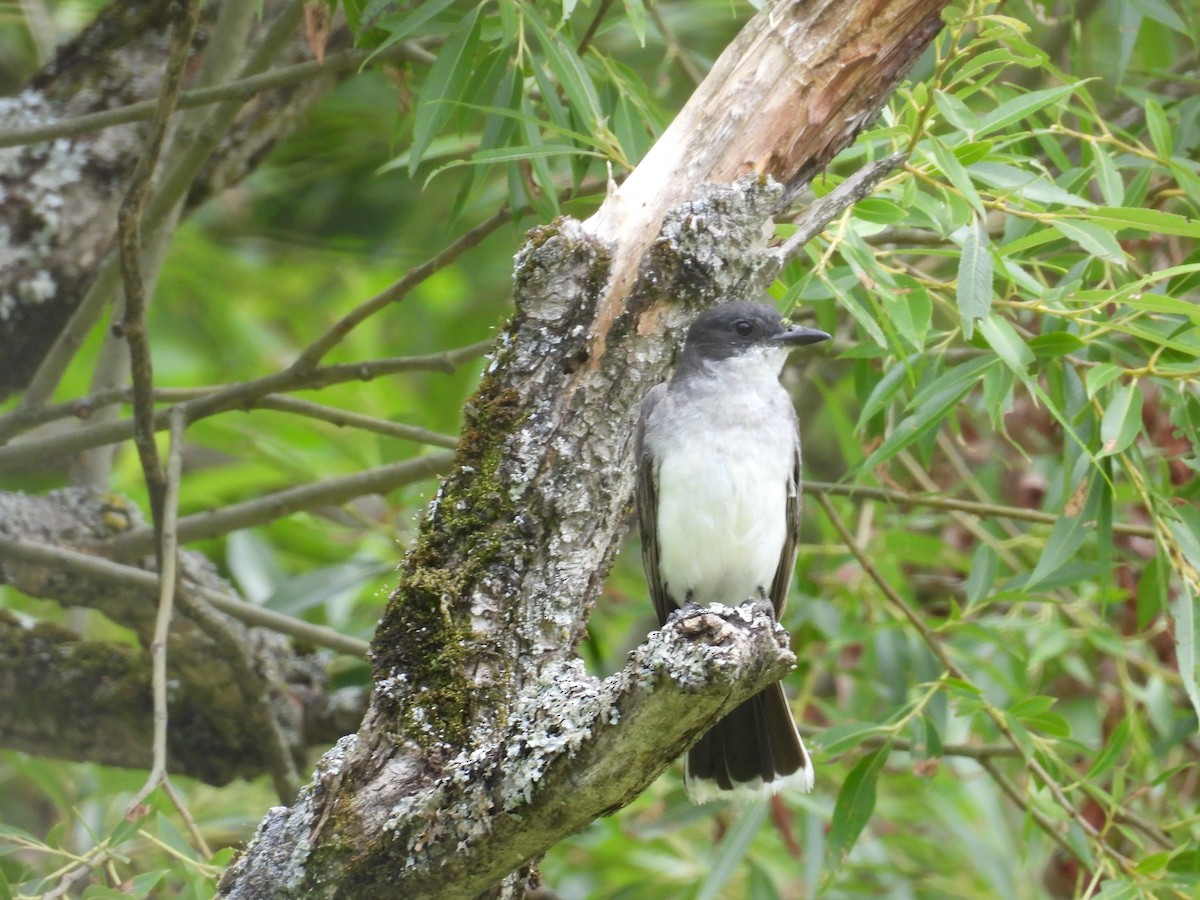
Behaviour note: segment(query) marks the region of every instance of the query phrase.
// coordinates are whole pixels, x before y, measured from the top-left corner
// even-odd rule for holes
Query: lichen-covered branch
[[[423,784],[423,790],[367,799],[345,796],[331,809],[328,804],[340,791],[363,736],[345,738],[321,763],[314,782],[292,809],[276,808],[265,819],[252,850],[231,868],[225,879],[226,896],[248,900],[279,896],[380,898],[402,896],[470,899],[592,820],[630,802],[717,717],[790,670],[795,660],[768,604],[761,602],[734,608],[716,606],[678,615],[633,653],[629,665],[603,682],[587,676],[579,660],[547,667],[510,710],[499,754],[465,750],[444,762],[437,777]],[[301,843],[318,840],[333,846],[355,845],[355,855],[331,855],[327,868],[304,874]],[[400,768],[390,772],[394,781],[414,780],[420,773]],[[301,877],[301,884],[286,886],[280,878]]]
[[[132,645],[81,639],[77,634],[43,622],[29,627],[0,610],[0,694],[7,699],[0,706],[0,747],[32,754],[130,768],[148,768],[151,761],[151,679],[149,654]],[[248,755],[229,755],[252,746],[253,735],[235,736],[246,727],[238,721],[236,707],[223,710],[224,715],[214,715],[208,695],[189,683],[180,682],[170,698],[171,729],[168,733],[169,771],[218,785],[266,772],[261,752]],[[356,689],[327,692],[321,682],[296,678],[285,685],[290,700],[300,712],[299,732],[307,746],[330,742],[354,727],[361,715],[366,696]]]
[[[329,739],[328,729],[308,721],[310,709],[318,722],[332,721],[325,693],[324,663],[318,656],[297,654],[283,637],[268,631],[248,628],[210,607],[200,596],[209,591],[232,592],[203,557],[192,553],[180,554],[182,594],[168,644],[169,674],[173,682],[171,748],[179,741],[195,741],[200,753],[171,750],[171,769],[216,784],[270,772],[279,782],[281,761],[271,748],[282,746],[297,766],[304,760],[315,732]],[[51,627],[27,629],[8,623],[6,650],[22,659],[42,645],[51,658],[74,659],[79,671],[60,671],[52,678],[22,665],[9,666],[0,689],[12,718],[0,718],[0,745],[66,758],[88,759],[126,766],[145,767],[150,752],[150,658],[144,649],[152,642],[155,614],[154,594],[149,585],[91,578],[45,562],[0,557],[0,581],[35,597],[93,609],[134,632],[142,648],[85,641]],[[59,541],[84,544],[141,524],[139,512],[119,498],[82,489],[66,489],[41,497],[0,493],[0,535],[48,544]],[[119,697],[95,696],[98,710],[111,703],[130,702],[132,710],[113,717],[112,732],[97,738],[97,753],[87,754],[84,724],[95,720],[76,709],[87,691],[66,702],[76,678],[90,675],[119,693]],[[100,748],[109,746],[121,749],[108,758]],[[26,700],[37,705],[36,715],[24,708]],[[111,669],[103,657],[106,650],[112,653]],[[124,728],[134,718],[138,727]],[[334,717],[344,726],[345,714]]]
[[[116,212],[142,147],[143,126],[133,123],[0,151],[0,379],[0,398],[23,388],[89,288],[114,242]],[[161,76],[172,4],[166,0],[115,0],[18,96],[0,99],[0,130],[23,129],[128,106],[155,96]],[[316,70],[306,81],[289,81],[256,95],[218,138],[220,143],[186,190],[189,208],[246,176],[277,140],[294,126],[300,114],[346,73],[345,67]],[[295,31],[293,40],[274,57],[283,64],[306,61],[312,56],[301,34]],[[259,31],[294,0],[267,0]],[[197,57],[205,54],[206,29],[200,28],[194,46]],[[205,4],[205,22],[211,22],[223,4]]]

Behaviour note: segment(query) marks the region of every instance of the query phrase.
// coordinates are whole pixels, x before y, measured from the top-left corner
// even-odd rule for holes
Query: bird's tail
[[[783,787],[794,787],[805,792],[812,790],[814,780],[812,764],[792,716],[781,683],[775,683],[743,703],[715,724],[688,753],[685,766],[685,786],[692,801],[701,803],[716,799],[751,800],[778,793]]]

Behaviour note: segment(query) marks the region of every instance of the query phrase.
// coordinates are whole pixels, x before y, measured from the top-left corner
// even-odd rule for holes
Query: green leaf
[[[412,144],[409,151],[409,173],[414,175],[433,139],[449,118],[455,101],[461,98],[473,72],[476,61],[475,50],[479,40],[480,6],[475,6],[463,19],[441,48],[418,95],[415,109]]]
[[[988,318],[993,297],[994,272],[990,241],[982,219],[977,217],[962,232],[962,250],[959,262],[956,285],[956,300],[960,313],[964,336],[969,340],[972,336],[976,320]]]
[[[1111,206],[1094,208],[1083,217],[1086,221],[1097,223],[1115,231],[1122,228],[1130,228],[1151,234],[1169,234],[1195,238],[1200,238],[1200,221],[1179,215],[1148,208]]]
[[[1130,728],[1129,719],[1123,718],[1118,723],[1101,750],[1094,759],[1086,775],[1084,780],[1093,784],[1100,783],[1100,778],[1113,768],[1119,760],[1124,751],[1129,738]]]
[[[708,874],[696,895],[697,900],[713,900],[726,896],[724,889],[727,882],[744,862],[751,843],[758,832],[766,816],[768,806],[764,803],[754,803],[741,808],[740,814],[717,848],[708,870]]]
[[[1093,532],[1101,497],[1101,479],[1095,478],[1092,484],[1085,489],[1082,484],[1075,491],[1088,490],[1082,510],[1076,515],[1062,515],[1055,523],[1036,566],[1025,582],[1022,590],[1029,591],[1074,560],[1077,553],[1088,536]]]
[[[1003,362],[1023,381],[1029,382],[1028,368],[1034,361],[1034,354],[1008,321],[999,315],[990,315],[979,323],[980,332]]]
[[[1173,140],[1169,124],[1162,106],[1152,98],[1147,98],[1144,103],[1147,125],[1155,149],[1161,159],[1168,160],[1172,157]]]
[[[1193,31],[1166,0],[1130,0],[1146,18],[1152,19],[1191,39],[1195,37]]]
[[[982,601],[992,589],[998,572],[999,564],[998,556],[992,548],[986,544],[981,543],[974,552],[965,586],[966,601],[968,609]]]
[[[1138,583],[1137,606],[1137,626],[1139,631],[1143,631],[1167,608],[1170,570],[1161,549],[1144,567]]]
[[[916,410],[914,414],[902,420],[862,464],[861,468],[869,471],[890,459],[897,453],[919,440],[942,422],[957,405],[963,396],[974,387],[982,374],[996,362],[994,358],[982,357],[956,367],[940,377],[911,404]]]
[[[371,54],[363,64],[364,68],[378,53],[413,34],[426,23],[452,4],[455,0],[430,0],[425,3],[398,15],[391,16],[379,23],[378,27],[389,32],[388,36]],[[369,21],[373,16],[368,9],[365,18]]]
[[[1094,163],[1095,178],[1106,203],[1111,207],[1119,207],[1124,203],[1125,195],[1125,189],[1123,181],[1110,156],[1099,142],[1092,142],[1090,148]]]
[[[1177,159],[1171,159],[1167,165],[1179,185],[1193,201],[1200,203],[1200,178],[1193,169],[1189,168],[1189,164]]]
[[[356,595],[367,585],[374,582],[380,585],[392,566],[368,557],[357,557],[342,563],[327,567],[312,569],[283,582],[263,603],[266,607],[296,617],[315,607],[333,608]]]
[[[1100,226],[1091,222],[1072,219],[1055,218],[1051,223],[1053,228],[1091,254],[1123,267],[1126,263],[1125,254],[1112,234]]]
[[[837,866],[851,849],[872,815],[875,806],[877,781],[890,752],[890,742],[859,760],[847,777],[838,794],[830,826],[827,848],[827,854],[833,865]]]
[[[1197,610],[1198,597],[1186,579],[1180,579],[1180,586],[1176,596],[1169,606],[1174,625],[1176,657],[1185,692],[1192,704],[1194,710],[1200,717],[1200,656],[1197,649],[1200,645],[1200,617]]]
[[[1085,346],[1084,342],[1077,336],[1068,332],[1059,331],[1037,335],[1030,339],[1028,345],[1035,357],[1042,359],[1057,358],[1078,351]]]
[[[953,126],[963,131],[972,132],[978,125],[979,119],[960,98],[940,90],[934,90],[933,97],[936,107],[945,119]]]
[[[517,145],[476,152],[470,159],[454,160],[444,164],[431,171],[423,184],[427,185],[444,172],[455,168],[490,165],[498,163],[526,161],[530,162],[568,156],[578,156],[603,158],[603,154],[583,149],[571,144]]]
[[[888,729],[876,723],[864,722],[843,722],[822,731],[814,742],[826,755],[835,756],[856,748],[864,741],[876,735],[888,733]]]
[[[632,29],[640,47],[645,47],[646,41],[646,22],[647,16],[643,0],[625,0],[626,22]],[[685,48],[682,52],[687,52]]]
[[[1141,419],[1143,403],[1143,396],[1138,384],[1134,383],[1118,386],[1109,401],[1101,423],[1101,448],[1097,456],[1098,458],[1122,452],[1130,446],[1141,430]]]
[[[1123,367],[1110,363],[1101,363],[1093,368],[1089,369],[1085,378],[1087,395],[1089,400],[1095,397],[1099,390],[1114,380],[1122,376],[1126,371]]]
[[[937,759],[943,756],[943,745],[940,734],[932,717],[926,713],[921,716],[920,721],[923,726],[924,747],[918,753],[919,758],[930,759]]]
[[[1003,103],[981,119],[980,123],[975,135],[977,137],[1002,129],[1011,124],[1026,118],[1041,109],[1072,93],[1085,82],[1081,81],[1075,83],[1026,93]]]
[[[589,130],[599,131],[603,117],[595,87],[582,61],[574,49],[563,45],[560,33],[550,31],[531,7],[526,6],[526,22],[537,39],[545,54],[547,63],[570,101],[572,106]]]
[[[910,377],[915,377],[913,367],[918,361],[919,355],[915,354],[905,359],[897,360],[877,381],[863,404],[857,425],[860,429],[888,405]]]
[[[1086,208],[1094,208],[1096,204],[1089,200],[1071,193],[1050,181],[1042,175],[1012,166],[991,162],[982,162],[971,166],[969,172],[976,179],[1003,191],[1010,191],[1020,197],[1045,205],[1055,204]]]
[[[1185,507],[1178,510],[1179,518],[1167,519],[1167,526],[1183,559],[1176,559],[1178,593],[1170,608],[1175,624],[1176,653],[1180,675],[1186,692],[1196,711],[1200,716],[1200,655],[1197,648],[1200,644],[1200,611],[1196,608],[1200,600],[1200,516],[1193,507]]]
[[[900,292],[880,291],[879,295],[886,312],[901,335],[915,347],[923,347],[932,317],[932,302],[927,292],[920,288],[908,288]]]
[[[984,216],[984,208],[983,203],[967,171],[951,149],[936,138],[931,136],[929,142],[934,158],[940,171],[944,174],[951,184],[955,188],[961,193],[966,201],[979,216]]]

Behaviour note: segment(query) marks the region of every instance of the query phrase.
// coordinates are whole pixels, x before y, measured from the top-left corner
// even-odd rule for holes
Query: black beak
[[[779,343],[797,346],[809,345],[832,339],[829,334],[820,330],[797,325],[791,325],[772,339]]]

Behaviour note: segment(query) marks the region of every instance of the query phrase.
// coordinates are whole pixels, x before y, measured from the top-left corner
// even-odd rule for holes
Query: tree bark
[[[493,360],[468,408],[455,466],[429,510],[374,639],[375,689],[364,724],[326,756],[294,807],[271,810],[252,845],[227,873],[221,887],[226,897],[474,897],[569,834],[634,797],[722,712],[778,676],[788,664],[769,617],[751,608],[715,608],[670,622],[641,646],[622,674],[601,684],[585,675],[574,651],[625,527],[632,484],[632,433],[640,398],[666,373],[674,347],[697,311],[720,300],[756,297],[778,271],[780,254],[764,247],[772,213],[866,124],[940,27],[941,0],[823,3],[791,1],[772,4],[750,22],[645,161],[586,224],[564,219],[537,231],[516,259],[514,316],[497,339]],[[510,876],[499,891],[514,896],[521,886]],[[615,781],[611,790],[570,790]]]
[[[335,739],[334,725],[346,725],[346,703],[360,714],[365,698],[327,693],[323,659],[295,652],[286,638],[269,630],[249,628],[211,608],[191,591],[198,587],[226,594],[233,593],[202,555],[180,553],[182,607],[174,622],[167,650],[172,682],[170,743],[171,770],[217,785],[270,773],[284,799],[295,795],[295,770],[305,764],[309,747]],[[156,615],[153,595],[142,586],[98,581],[43,564],[0,559],[0,584],[10,584],[28,595],[95,610],[136,634],[141,646],[88,640],[50,625],[27,627],[6,615],[0,621],[0,746],[48,756],[145,769],[151,754],[150,659],[148,651]],[[0,493],[0,537],[29,541],[46,547],[83,545],[141,524],[138,510],[114,496],[72,487],[43,497]]]
[[[131,123],[0,151],[0,399],[26,387],[35,371],[90,287],[116,236],[116,213],[141,150],[144,123]],[[169,0],[118,0],[105,9],[81,35],[60,50],[56,59],[17,96],[0,99],[0,133],[65,120],[153,98],[157,92],[171,18]],[[336,83],[338,74],[331,72],[294,85],[265,92],[249,102],[230,126],[186,193],[188,209],[245,177],[280,137],[288,133],[305,110]],[[279,62],[298,62],[312,57],[300,29],[279,55]],[[268,0],[255,30],[261,33],[292,0]],[[206,53],[207,30],[202,27],[194,45],[197,65]],[[205,6],[205,22],[211,25],[222,5],[219,1]]]

